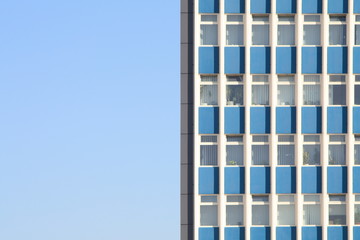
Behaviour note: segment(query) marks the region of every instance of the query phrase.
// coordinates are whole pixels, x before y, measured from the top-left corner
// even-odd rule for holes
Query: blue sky
[[[147,239],[166,240],[179,238],[179,33],[179,1],[159,0],[152,1],[98,0],[2,0],[0,6],[0,240],[130,240]]]

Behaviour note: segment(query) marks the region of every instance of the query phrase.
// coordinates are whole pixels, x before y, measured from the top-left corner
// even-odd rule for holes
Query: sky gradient
[[[152,1],[96,0],[3,0],[0,4],[0,209],[0,239],[9,240],[127,240],[153,239],[160,240],[179,239],[179,63],[179,1],[158,0]]]

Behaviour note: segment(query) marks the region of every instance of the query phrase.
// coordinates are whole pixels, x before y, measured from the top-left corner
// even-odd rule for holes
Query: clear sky
[[[1,0],[0,5],[0,240],[174,240],[179,239],[179,51],[179,0]]]

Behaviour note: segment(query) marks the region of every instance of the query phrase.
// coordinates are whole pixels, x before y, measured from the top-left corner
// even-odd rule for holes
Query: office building
[[[181,7],[181,116],[181,240],[338,240],[360,240],[360,0],[181,0]]]

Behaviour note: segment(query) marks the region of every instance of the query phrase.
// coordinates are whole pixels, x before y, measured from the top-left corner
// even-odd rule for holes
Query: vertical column
[[[245,100],[244,98],[245,110],[245,127],[244,144],[245,156],[244,160],[245,170],[245,200],[244,204],[245,206],[244,210],[245,224],[245,239],[250,240],[250,233],[252,222],[252,215],[251,204],[252,200],[250,192],[250,178],[251,156],[252,156],[251,149],[250,121],[251,92],[251,86],[250,63],[250,51],[252,32],[252,26],[251,28],[252,21],[252,17],[250,11],[250,0],[246,0],[245,3],[244,33],[245,53],[245,73],[244,92]]]
[[[322,167],[322,226],[323,240],[328,239],[327,235],[328,221],[328,205],[327,182],[327,178],[328,156],[328,146],[327,123],[327,117],[328,97],[328,93],[327,56],[327,52],[329,36],[328,34],[329,24],[329,18],[327,13],[328,5],[328,1],[323,1],[322,28],[322,45],[323,49],[322,56],[322,71],[323,69],[322,78],[321,90],[322,94],[321,98],[322,106],[322,130],[321,145]]]
[[[181,3],[181,152],[181,231],[181,240],[194,240],[194,183],[192,178],[194,171],[194,157],[193,153],[194,145],[194,128],[193,130],[194,118],[193,112],[194,106],[194,95],[193,91],[194,87],[194,73],[193,69],[194,51],[194,41],[193,28],[194,24],[193,20],[194,16],[193,6],[193,0],[182,0]]]
[[[271,239],[276,239],[277,212],[277,206],[276,183],[276,176],[277,154],[277,146],[276,123],[276,115],[277,93],[277,86],[276,63],[276,57],[277,35],[277,28],[278,20],[276,12],[276,0],[272,0],[271,3],[270,26],[270,36],[271,54],[271,58],[270,62],[271,66],[270,87],[270,102],[271,110],[270,143],[270,155],[271,177],[270,213],[271,219],[270,218],[271,232]]]
[[[302,176],[301,171],[303,155],[302,152],[303,140],[301,132],[301,123],[302,125],[301,116],[303,87],[303,80],[301,64],[302,62],[302,49],[301,47],[303,43],[303,24],[302,5],[302,0],[297,0],[296,28],[296,35],[295,35],[297,50],[296,55],[297,56],[296,63],[297,61],[296,70],[296,104],[297,108],[296,121],[296,130],[295,147],[296,170],[296,190],[297,190],[295,206],[296,206],[295,211],[297,230],[297,239],[300,240],[302,239],[302,212],[303,200],[301,192],[301,178]]]
[[[196,161],[200,155],[199,148],[200,142],[200,138],[198,133],[199,131],[199,118],[198,109],[200,105],[200,99],[198,95],[200,93],[199,74],[199,51],[198,51],[200,43],[200,23],[199,4],[199,0],[193,0],[194,12],[194,21],[193,30],[194,34],[193,39],[194,43],[193,48],[194,57],[193,58],[194,80],[194,111],[193,109],[194,115],[194,153],[193,157],[194,161],[194,218],[194,235],[193,237],[195,240],[198,239],[199,234],[200,220],[200,200],[198,188],[199,184],[198,178],[199,180],[198,170],[199,172],[200,161]]]
[[[353,188],[353,184],[354,150],[353,117],[354,95],[354,84],[353,65],[353,57],[354,37],[354,33],[355,17],[353,13],[353,0],[350,0],[348,3],[349,12],[347,20],[347,30],[348,36],[347,40],[348,50],[348,57],[347,92],[347,98],[348,116],[347,120],[348,132],[347,136],[346,141],[347,150],[346,150],[348,174],[348,182],[347,215],[348,239],[353,239],[354,215],[354,203]]]
[[[219,184],[219,200],[218,204],[219,214],[219,240],[224,240],[224,231],[226,223],[226,197],[224,194],[225,165],[226,153],[226,137],[224,134],[224,111],[226,103],[226,77],[224,74],[224,68],[225,64],[224,57],[224,53],[226,37],[226,17],[224,14],[225,5],[224,0],[219,0],[218,30],[219,38],[219,79],[218,86],[219,120],[219,131],[218,144]]]

